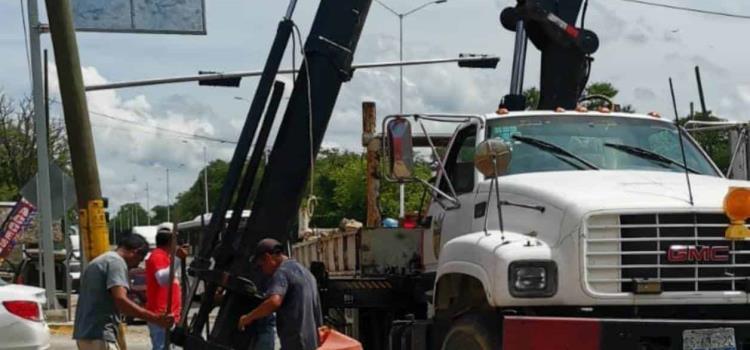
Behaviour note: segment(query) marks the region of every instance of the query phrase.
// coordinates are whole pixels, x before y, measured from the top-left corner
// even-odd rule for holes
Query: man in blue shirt
[[[259,242],[256,248],[253,262],[260,267],[264,275],[271,276],[266,289],[266,300],[249,313],[240,318],[238,326],[241,330],[258,320],[266,317],[275,312],[276,316],[277,331],[281,344],[282,350],[316,350],[319,344],[318,329],[323,324],[317,285],[314,277],[308,270],[295,260],[288,257],[284,252],[283,245],[273,239],[268,238]]]

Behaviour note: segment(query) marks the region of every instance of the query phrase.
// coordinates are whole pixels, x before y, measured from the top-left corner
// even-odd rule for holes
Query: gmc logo
[[[728,262],[730,257],[729,255],[730,249],[728,246],[705,246],[683,245],[671,245],[667,252],[667,260],[674,263],[685,262]]]

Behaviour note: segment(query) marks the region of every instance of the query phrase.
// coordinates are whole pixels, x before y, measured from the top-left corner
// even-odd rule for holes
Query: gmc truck
[[[433,183],[427,183],[432,199],[420,229],[363,229],[355,236],[349,233],[296,244],[294,254],[320,275],[324,305],[349,316],[350,333],[359,337],[367,348],[428,349],[750,349],[749,299],[750,283],[750,241],[725,239],[730,220],[724,211],[725,196],[735,187],[750,187],[750,182],[727,179],[689,134],[679,131],[673,122],[649,115],[604,112],[531,111],[459,116],[422,115],[386,117],[383,142],[390,175],[408,181],[411,149],[411,125],[427,120],[458,123]],[[488,176],[479,170],[489,147],[494,149],[497,176]],[[388,339],[389,344],[377,342],[375,332]],[[355,319],[365,313],[369,318]]]

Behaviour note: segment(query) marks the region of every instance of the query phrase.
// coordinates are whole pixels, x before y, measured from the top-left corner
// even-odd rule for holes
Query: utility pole
[[[166,168],[166,185],[167,205],[167,222],[171,222],[171,217],[170,208],[171,204],[170,203],[169,174],[169,168]]]
[[[367,155],[366,176],[366,227],[370,228],[374,227],[378,227],[381,220],[377,199],[380,185],[378,173],[379,165],[379,154],[381,147],[381,140],[375,136],[376,132],[376,106],[374,102],[362,102],[363,124],[362,144],[366,147]]]
[[[203,175],[204,181],[204,194],[205,208],[204,213],[209,213],[210,211],[209,205],[208,182],[208,173],[207,150],[205,144],[203,147],[204,167]]]
[[[40,36],[42,32],[39,20],[37,0],[28,0],[28,20],[30,41],[34,121],[36,137],[37,157],[37,190],[40,224],[39,240],[41,249],[44,285],[46,291],[47,307],[51,309],[57,309],[56,294],[56,288],[54,276],[54,247],[52,231],[52,219],[51,190],[49,170],[49,162],[47,120],[45,113],[45,98],[43,90],[43,85]]]
[[[146,186],[146,203],[147,209],[146,207],[147,215],[147,223],[150,227],[151,223],[150,206],[150,199],[149,184],[147,181]]]
[[[108,230],[105,213],[105,202],[102,197],[95,151],[81,69],[70,0],[45,0],[57,67],[59,86],[62,100],[76,189],[79,213],[79,225],[83,242],[82,250],[86,261],[91,261],[94,257],[110,250]],[[30,5],[37,0],[29,0]]]

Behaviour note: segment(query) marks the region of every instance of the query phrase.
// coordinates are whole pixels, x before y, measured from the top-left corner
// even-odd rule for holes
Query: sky
[[[170,169],[170,198],[190,187],[204,164],[204,147],[208,160],[230,158],[258,79],[245,77],[240,88],[205,87],[190,83],[91,92],[87,94],[103,191],[113,210],[125,203],[139,201],[144,207],[167,203],[166,169]],[[609,81],[621,90],[615,102],[633,105],[638,112],[658,111],[663,115],[672,115],[667,78],[674,78],[679,113],[687,114],[690,101],[699,104],[693,66],[700,65],[708,108],[719,116],[732,120],[750,121],[750,65],[746,64],[750,49],[737,40],[750,29],[750,20],[663,9],[617,0],[590,0],[585,26],[598,34],[601,44],[594,60],[590,82]],[[200,69],[223,72],[262,69],[278,24],[287,7],[287,2],[262,0],[206,0],[207,36],[177,35],[81,33],[77,35],[84,79],[88,84],[196,74]],[[442,4],[433,5],[404,18],[404,60],[456,57],[459,53],[486,53],[502,57],[497,70],[461,69],[452,64],[404,68],[404,112],[487,113],[495,110],[501,97],[508,92],[514,34],[503,29],[498,22],[500,10],[515,3],[510,0],[450,0]],[[398,67],[355,71],[354,78],[343,86],[322,145],[361,152],[361,102],[376,101],[378,118],[398,112]],[[0,0],[0,90],[16,99],[31,94],[22,18],[21,0]],[[361,63],[398,60],[398,18],[374,1],[353,61]],[[654,0],[662,3],[750,16],[750,2],[743,0]],[[42,47],[50,50],[51,118],[62,118],[50,37],[42,37]],[[300,0],[293,18],[306,36],[319,1]],[[524,87],[538,86],[540,54],[530,45]],[[416,0],[381,0],[396,11],[405,12],[424,3]],[[277,77],[287,83],[287,96],[291,90],[291,76]],[[283,67],[291,68],[290,46]],[[47,22],[41,0],[42,22]],[[207,141],[204,136],[229,142]]]

